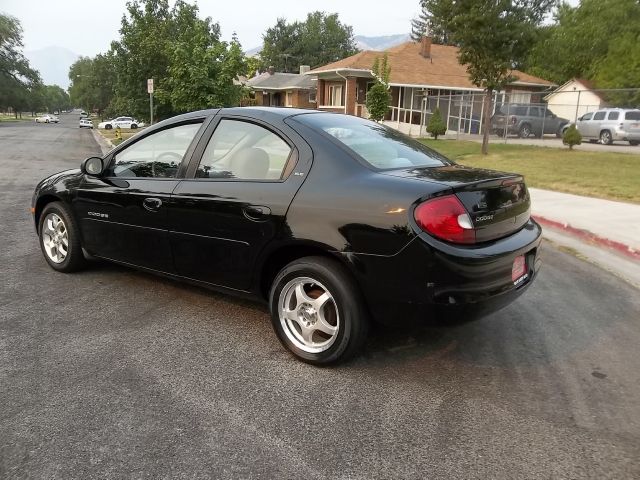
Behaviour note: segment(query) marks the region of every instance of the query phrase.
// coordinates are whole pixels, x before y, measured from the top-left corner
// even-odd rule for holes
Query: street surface
[[[612,275],[547,243],[544,248],[544,266],[535,285],[515,304],[493,316],[474,323],[452,327],[424,326],[403,331],[375,330],[361,358],[336,368],[316,368],[296,361],[281,347],[272,331],[265,307],[117,266],[98,263],[82,273],[65,275],[52,271],[42,258],[29,211],[32,189],[41,178],[59,170],[77,167],[82,159],[99,151],[90,131],[77,129],[78,115],[62,115],[62,124],[2,123],[0,131],[0,479],[43,478],[299,478],[303,479],[476,478],[640,478],[640,295],[638,290]]]

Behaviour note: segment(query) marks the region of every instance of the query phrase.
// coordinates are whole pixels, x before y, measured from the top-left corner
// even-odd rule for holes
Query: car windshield
[[[383,125],[356,117],[329,113],[320,113],[316,114],[304,114],[294,117],[296,121],[327,133],[334,139],[355,153],[371,166],[378,169],[391,169],[411,167],[435,167],[455,164],[445,157],[417,141]]]

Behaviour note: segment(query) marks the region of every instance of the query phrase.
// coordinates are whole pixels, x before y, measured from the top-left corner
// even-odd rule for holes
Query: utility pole
[[[147,87],[149,95],[150,101],[150,125],[154,124],[153,123],[153,97],[154,85],[153,78],[151,78],[147,80]]]

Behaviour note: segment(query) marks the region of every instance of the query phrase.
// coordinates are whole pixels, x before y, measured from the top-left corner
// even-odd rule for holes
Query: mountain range
[[[382,51],[408,41],[410,40],[410,34],[406,33],[407,34],[399,34],[380,36],[371,36],[357,35],[354,37],[357,47],[361,50],[367,50]],[[258,46],[245,51],[246,56],[255,56],[259,54],[261,50],[262,46]]]

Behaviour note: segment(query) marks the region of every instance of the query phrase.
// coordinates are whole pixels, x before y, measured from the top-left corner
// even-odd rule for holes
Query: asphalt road
[[[78,129],[76,116],[64,116],[60,125],[0,124],[0,478],[302,478],[306,479],[343,478],[640,478],[640,292],[595,266],[546,244],[544,255],[545,266],[533,288],[513,305],[490,318],[457,327],[423,327],[402,331],[379,330],[372,336],[362,357],[342,367],[319,369],[295,361],[278,343],[262,306],[108,264],[97,264],[82,273],[67,275],[54,272],[42,259],[28,209],[34,185],[45,175],[79,164],[81,159],[99,151],[90,131]]]

